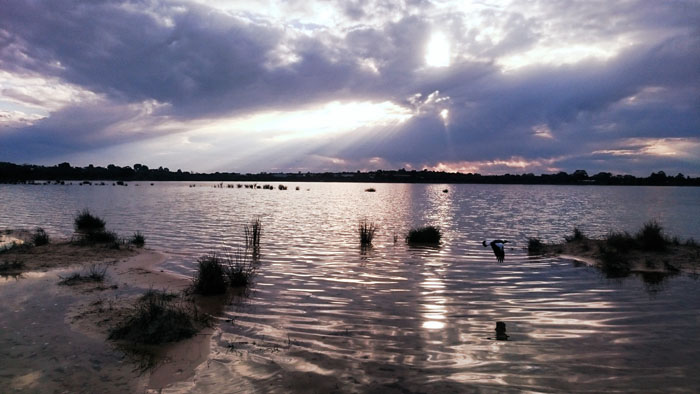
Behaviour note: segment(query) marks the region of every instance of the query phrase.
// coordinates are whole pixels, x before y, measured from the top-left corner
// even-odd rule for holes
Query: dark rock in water
[[[496,330],[495,328],[496,334],[496,340],[507,340],[509,336],[506,333],[506,324],[500,321],[496,323]]]

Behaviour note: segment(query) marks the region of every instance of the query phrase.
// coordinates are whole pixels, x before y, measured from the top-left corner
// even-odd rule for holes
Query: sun
[[[426,47],[425,61],[428,66],[433,67],[448,67],[450,64],[450,46],[447,38],[442,32],[433,33]]]

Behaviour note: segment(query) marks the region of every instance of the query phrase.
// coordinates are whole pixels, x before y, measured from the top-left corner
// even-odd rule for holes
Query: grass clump
[[[109,339],[118,340],[124,340],[135,343],[146,344],[158,344],[177,341],[194,336],[198,331],[200,325],[206,323],[206,318],[198,313],[195,307],[188,308],[175,302],[178,296],[164,291],[150,290],[138,299],[134,309],[125,319],[109,331]]]
[[[605,244],[608,248],[612,248],[621,252],[627,252],[633,250],[637,248],[637,244],[635,239],[631,235],[626,232],[610,232],[604,240]]]
[[[662,226],[654,220],[651,220],[642,227],[636,235],[636,239],[642,249],[650,251],[665,251],[669,242],[664,235]]]
[[[224,272],[229,286],[232,287],[247,287],[252,281],[255,271],[253,264],[247,260],[246,255],[236,254],[235,259],[234,260],[228,259]]]
[[[88,233],[104,231],[105,227],[105,221],[97,216],[92,215],[88,209],[84,209],[75,216],[74,221],[74,227],[76,232],[83,233]]]
[[[247,255],[236,254],[235,258],[227,257],[222,257],[215,254],[211,254],[200,258],[198,261],[198,268],[194,276],[191,291],[196,294],[205,295],[217,295],[225,293],[228,287],[246,287],[251,283],[255,272],[255,268],[252,262],[247,259]]]
[[[116,244],[118,249],[119,238],[117,234],[113,232],[109,231],[97,231],[83,234],[81,238],[81,243],[86,244],[102,244],[111,243]]]
[[[410,244],[439,244],[442,235],[440,228],[435,226],[426,226],[424,227],[411,229],[408,234],[406,238],[406,242]]]
[[[545,245],[537,238],[528,238],[528,254],[531,255],[536,255],[543,254],[545,249]]]
[[[117,234],[111,231],[107,231],[105,228],[105,220],[91,214],[88,209],[85,209],[78,213],[74,219],[74,227],[79,236],[77,243],[80,245],[109,244],[109,246],[114,249],[119,249],[126,241],[121,240]]]
[[[204,295],[215,295],[225,293],[228,286],[226,279],[226,267],[223,259],[215,254],[210,254],[202,257],[198,259],[198,265],[197,270],[193,279],[192,290],[194,293]]]
[[[139,231],[137,231],[129,240],[129,242],[139,248],[144,246],[145,242],[145,236]]]
[[[358,230],[360,237],[360,241],[362,246],[371,246],[374,235],[378,228],[374,223],[364,220],[359,223]]]
[[[32,243],[36,246],[40,246],[48,244],[50,240],[48,235],[43,228],[39,227],[37,227],[32,237]]]
[[[255,218],[251,223],[244,226],[245,238],[246,243],[246,247],[255,249],[259,249],[260,244],[260,240],[262,232],[262,226],[260,218]]]
[[[80,284],[85,283],[96,283],[103,282],[106,276],[107,267],[94,264],[92,264],[85,273],[81,273],[77,272],[70,275],[66,277],[59,276],[60,280],[58,284],[60,285],[71,286]]]
[[[566,236],[564,237],[566,242],[568,243],[577,241],[581,241],[587,238],[585,236],[583,233],[578,227],[574,227],[572,236]]]

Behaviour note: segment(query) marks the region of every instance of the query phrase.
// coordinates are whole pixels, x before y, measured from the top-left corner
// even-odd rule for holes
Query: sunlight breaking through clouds
[[[646,156],[675,157],[690,159],[696,162],[700,162],[700,143],[697,139],[677,138],[664,138],[660,139],[644,138],[634,138],[623,140],[619,148],[593,151],[593,154],[602,154],[616,156],[631,156],[642,157]]]
[[[281,141],[318,136],[326,136],[330,134],[357,129],[363,127],[375,127],[402,123],[409,119],[412,115],[409,110],[387,101],[379,103],[367,102],[347,102],[333,101],[317,107],[290,111],[276,111],[259,113],[248,117],[232,119],[209,127],[219,129],[223,132],[228,129],[259,133],[269,133],[274,141]]]
[[[438,32],[432,34],[426,48],[425,61],[428,66],[433,67],[446,67],[450,66],[450,45],[447,37],[442,32]]]
[[[5,0],[0,17],[0,148],[4,160],[54,165],[57,158],[87,157],[116,162],[123,157],[158,151],[167,166],[234,171],[243,163],[247,170],[266,171],[269,167],[354,169],[367,166],[368,157],[382,157],[382,166],[427,166],[494,173],[585,169],[624,169],[641,175],[659,169],[697,174],[694,144],[681,142],[697,135],[700,125],[697,103],[699,70],[697,16],[700,5],[693,1],[665,2],[517,2],[513,0],[408,2],[311,0],[306,2],[203,0],[81,3],[80,12],[50,3]],[[231,159],[230,146],[240,146],[236,160]],[[175,145],[177,153],[166,152]]]

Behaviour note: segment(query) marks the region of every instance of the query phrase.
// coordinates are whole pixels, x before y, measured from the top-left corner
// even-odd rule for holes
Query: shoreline
[[[193,376],[197,367],[209,358],[211,337],[217,329],[213,326],[201,329],[192,338],[156,345],[141,345],[108,339],[109,330],[132,310],[138,298],[150,290],[164,290],[170,292],[181,292],[191,284],[190,278],[160,269],[167,256],[163,253],[151,250],[124,248],[116,250],[98,246],[76,246],[65,240],[46,245],[3,252],[0,256],[0,262],[12,259],[23,262],[22,268],[0,272],[0,296],[9,300],[0,312],[11,319],[4,324],[0,339],[13,345],[2,356],[13,360],[13,368],[8,369],[10,389],[22,391],[40,389],[64,391],[81,391],[85,383],[71,378],[92,368],[95,376],[87,377],[90,386],[105,393],[126,391],[143,392],[157,390]],[[104,267],[105,279],[99,282],[81,282],[69,285],[60,283],[66,276],[96,265]],[[195,298],[193,302],[206,313],[220,312],[223,306]],[[55,358],[72,359],[71,365],[79,371],[54,366]],[[38,316],[34,313],[37,309],[47,311]],[[37,350],[38,343],[45,343]]]

